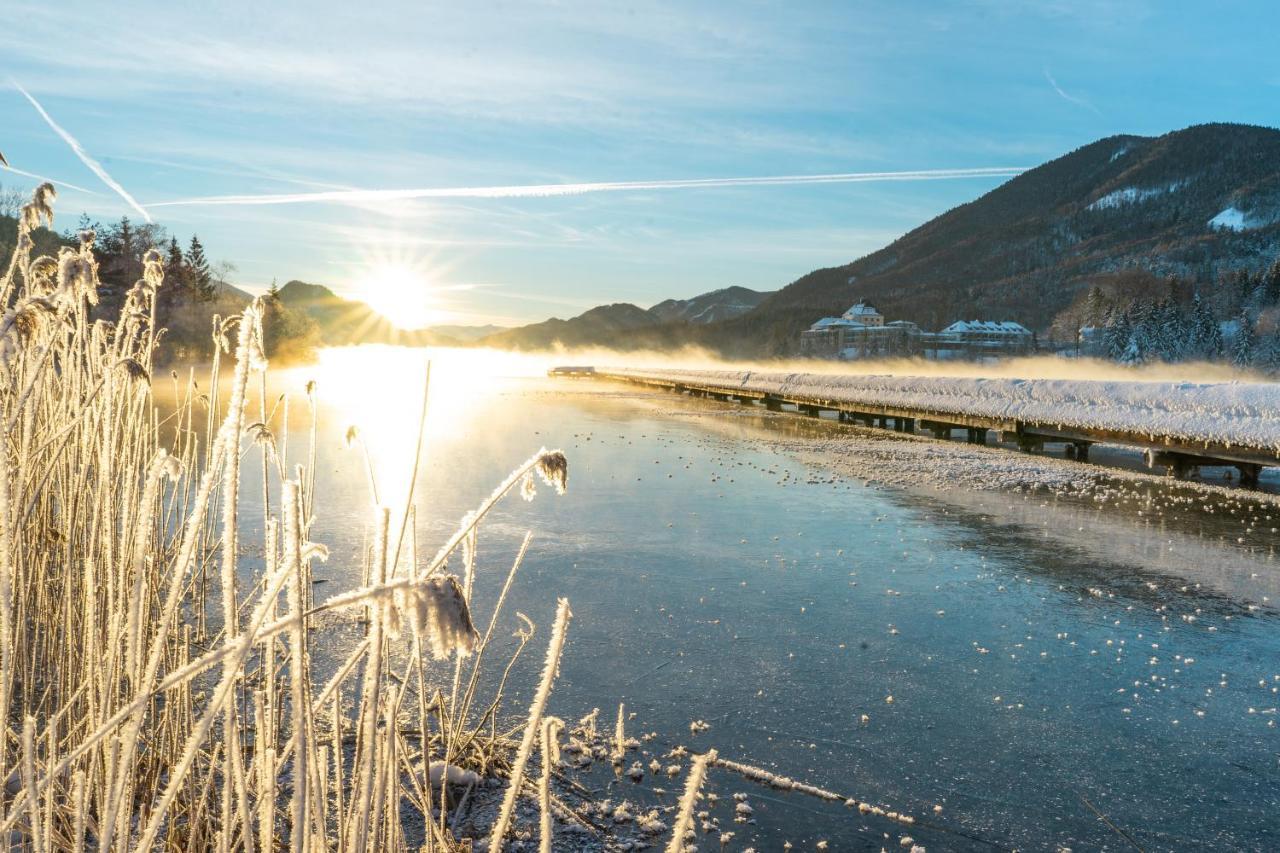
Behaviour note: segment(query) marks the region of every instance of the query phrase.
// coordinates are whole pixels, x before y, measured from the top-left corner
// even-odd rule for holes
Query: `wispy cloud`
[[[46,122],[69,146],[75,155],[109,187],[113,190],[142,216],[147,223],[153,221],[147,210],[141,205],[85,150],[78,140],[56,122],[43,107],[28,91],[15,81],[10,82],[32,104]]]
[[[1044,76],[1056,93],[1068,102],[1088,109],[1101,117],[1103,114],[1096,106],[1086,99],[1076,96],[1070,94],[1061,88],[1047,67],[1044,70]]]
[[[568,183],[552,184],[368,190],[341,190],[297,193],[206,196],[154,203],[152,207],[303,204],[319,203],[357,205],[417,199],[484,198],[535,198],[579,195],[604,192],[688,189],[897,181],[913,181],[1013,177],[1029,167],[984,167],[978,168],[741,177],[646,181]]]

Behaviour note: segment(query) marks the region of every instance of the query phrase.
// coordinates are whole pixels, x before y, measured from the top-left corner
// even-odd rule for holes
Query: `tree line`
[[[83,213],[75,227],[57,233],[41,228],[35,234],[35,254],[55,255],[62,246],[78,246],[80,232],[94,232],[94,254],[99,266],[100,289],[94,315],[103,319],[117,316],[130,288],[142,277],[144,255],[153,248],[160,250],[165,258],[165,279],[156,299],[157,326],[165,330],[157,358],[164,361],[203,360],[211,354],[213,343],[212,327],[214,316],[230,317],[241,312],[247,298],[228,282],[237,269],[230,262],[212,260],[198,234],[182,240],[157,223],[137,223],[126,216],[105,224]],[[308,316],[284,306],[274,286],[263,298],[266,354],[287,360],[308,358],[320,343],[318,328]],[[0,251],[10,251],[18,213],[31,194],[18,188],[0,186]]]
[[[1175,278],[1167,279],[1165,292],[1158,296],[1123,296],[1096,285],[1090,288],[1079,313],[1080,347],[1084,353],[1127,364],[1138,364],[1150,362],[1226,361],[1242,368],[1256,368],[1271,371],[1280,370],[1280,258],[1267,269],[1254,271],[1239,270],[1223,275],[1213,289],[1207,293],[1198,283]]]

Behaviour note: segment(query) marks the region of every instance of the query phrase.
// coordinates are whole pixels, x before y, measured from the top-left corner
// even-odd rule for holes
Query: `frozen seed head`
[[[53,312],[52,305],[44,298],[30,297],[22,300],[7,314],[3,325],[14,335],[19,343],[24,343],[35,337],[44,325],[46,320]]]
[[[46,291],[53,286],[59,263],[53,258],[47,255],[43,255],[32,261],[28,268],[28,277],[32,285],[42,291]]]
[[[325,544],[313,542],[305,542],[302,548],[300,557],[304,563],[312,559],[316,559],[322,562],[326,562],[329,557],[329,550]]]
[[[117,362],[116,367],[121,370],[130,381],[138,388],[144,388],[149,386],[150,382],[150,375],[144,366],[134,358],[125,358]]]
[[[146,252],[143,258],[143,280],[147,286],[154,290],[161,286],[164,276],[164,266],[160,252],[153,248]]]
[[[537,462],[537,470],[546,484],[556,490],[557,494],[564,495],[567,488],[567,470],[568,466],[567,459],[564,453],[560,451],[550,451],[542,453]]]
[[[269,427],[264,422],[256,422],[247,426],[244,430],[246,434],[250,436],[255,444],[262,447],[266,447],[274,451],[275,445],[274,435]]]
[[[213,328],[212,337],[216,348],[223,353],[231,353],[231,346],[228,334],[230,328],[235,322],[237,318],[233,317],[225,318],[215,314],[213,318]]]
[[[38,186],[33,193],[31,201],[22,207],[21,214],[22,227],[29,231],[34,230],[39,227],[42,221],[51,228],[53,222],[54,214],[52,205],[56,197],[56,190],[51,183],[46,182]]]
[[[78,252],[66,247],[60,250],[58,259],[57,284],[60,291],[66,296],[74,299],[87,298],[92,305],[97,303],[96,275],[97,266],[91,252],[85,251]]]
[[[164,460],[163,464],[164,468],[164,472],[171,482],[177,482],[181,477],[183,470],[183,464],[179,458],[168,453],[162,449],[160,452],[163,456]]]
[[[406,613],[411,629],[429,647],[435,659],[443,660],[456,651],[463,657],[474,650],[478,638],[463,591],[455,575],[438,575],[409,586],[396,599]]]
[[[537,493],[535,482],[531,473],[526,473],[521,482],[520,490],[521,498],[527,502],[533,500]]]

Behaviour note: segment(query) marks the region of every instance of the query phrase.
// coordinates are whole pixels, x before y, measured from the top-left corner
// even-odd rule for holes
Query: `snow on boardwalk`
[[[738,371],[624,368],[598,368],[598,375],[659,384],[690,386],[837,407],[894,408],[938,416],[975,417],[1035,428],[1101,434],[1125,434],[1154,443],[1201,444],[1206,449],[1241,448],[1273,458],[1280,457],[1280,384],[1252,382],[1209,383],[929,377],[889,375],[842,375]]]

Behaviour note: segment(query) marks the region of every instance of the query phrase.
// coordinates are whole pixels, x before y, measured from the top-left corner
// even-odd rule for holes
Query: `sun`
[[[437,313],[432,303],[432,290],[428,275],[412,266],[398,263],[377,263],[357,283],[357,296],[394,326],[405,330],[418,329],[430,325]]]

